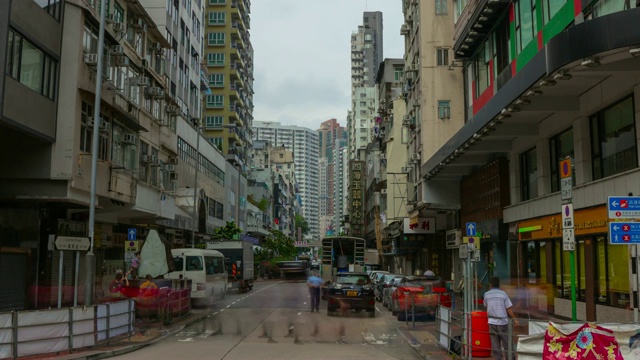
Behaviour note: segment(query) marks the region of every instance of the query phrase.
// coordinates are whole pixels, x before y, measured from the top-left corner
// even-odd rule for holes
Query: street
[[[366,313],[349,315],[345,317],[328,317],[326,313],[326,301],[320,301],[320,313],[310,313],[308,289],[304,281],[267,281],[256,283],[253,290],[245,293],[231,292],[211,309],[193,309],[197,313],[210,313],[209,317],[186,328],[181,332],[140,350],[115,358],[120,359],[174,359],[181,358],[238,360],[245,359],[420,359],[417,354],[398,334],[396,330],[400,323],[379,305],[375,318],[368,318]]]

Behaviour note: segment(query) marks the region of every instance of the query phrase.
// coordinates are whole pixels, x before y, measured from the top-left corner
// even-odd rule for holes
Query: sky
[[[383,58],[402,58],[404,53],[404,42],[399,30],[403,20],[401,0],[252,0],[251,5],[251,41],[254,48],[254,121],[278,121],[285,125],[296,125],[317,130],[322,122],[335,117],[342,126],[346,126],[346,118],[350,105],[350,36],[363,21],[363,11],[381,11],[383,15]]]

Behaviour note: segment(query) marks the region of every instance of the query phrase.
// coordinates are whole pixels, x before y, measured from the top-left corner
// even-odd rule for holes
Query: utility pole
[[[199,164],[200,156],[199,152],[200,134],[200,126],[199,119],[193,118],[192,122],[196,120],[198,121],[195,128],[197,137],[196,144],[195,174],[194,178],[193,195],[193,216],[192,239],[192,248],[195,248],[195,236],[196,229],[198,225],[197,210],[197,198],[198,182]]]
[[[84,305],[89,306],[93,305],[93,301],[96,271],[96,262],[93,250],[94,244],[94,239],[96,184],[99,134],[101,119],[100,112],[102,77],[104,63],[103,59],[104,47],[105,19],[107,3],[105,1],[100,8],[100,23],[99,27],[96,80],[94,107],[94,116],[92,143],[91,171],[90,190],[89,220],[88,229],[90,241],[90,246],[85,258],[85,294]]]

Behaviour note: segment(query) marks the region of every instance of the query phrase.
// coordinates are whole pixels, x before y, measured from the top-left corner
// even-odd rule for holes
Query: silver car
[[[384,287],[382,293],[382,305],[390,309],[392,299],[392,295],[395,290],[400,283],[403,277],[402,275],[395,275],[395,277],[389,282],[388,286]]]

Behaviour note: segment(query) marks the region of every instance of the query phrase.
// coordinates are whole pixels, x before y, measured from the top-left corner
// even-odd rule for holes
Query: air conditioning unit
[[[383,195],[386,195],[387,194],[387,190],[388,189],[385,188],[381,189],[380,193]]]
[[[122,141],[123,144],[136,145],[138,141],[138,139],[136,135],[130,134],[124,134]]]
[[[93,66],[97,65],[98,59],[98,55],[96,54],[84,54],[84,62],[88,65]]]
[[[131,25],[135,28],[138,29],[144,29],[145,25],[143,19],[139,18],[134,18]]]
[[[157,52],[162,51],[162,44],[159,42],[154,42],[151,47],[152,49],[153,50]]]
[[[168,105],[165,107],[165,111],[168,113],[172,114],[176,114],[180,111],[179,110],[178,106],[174,105]]]
[[[418,153],[413,153],[411,156],[411,160],[416,162],[420,161],[420,154]]]
[[[405,166],[401,168],[401,172],[403,173],[407,173],[411,172],[412,168],[409,166]]]
[[[172,164],[165,164],[164,166],[165,170],[172,172],[175,172],[175,166]]]
[[[121,23],[117,22],[113,24],[113,28],[114,32],[121,34],[123,34],[126,32],[126,28],[124,23]]]
[[[136,77],[131,79],[130,81],[132,86],[150,86],[150,78],[148,77],[143,76],[139,77]]]
[[[174,181],[178,180],[178,173],[174,171],[170,171],[172,172],[169,172],[169,180]]]
[[[94,117],[90,116],[92,117],[86,117],[86,124],[87,126],[92,128],[94,125]]]
[[[129,67],[130,63],[130,61],[128,57],[124,56],[119,56],[115,58],[115,65],[121,67]]]
[[[406,22],[411,23],[413,20],[412,16],[410,13],[408,16],[407,14],[406,21]]]
[[[110,48],[111,50],[111,54],[114,55],[123,55],[124,53],[124,47],[120,45],[115,45]]]
[[[381,129],[379,133],[381,137],[384,137],[386,135],[386,131],[385,129]]]
[[[409,33],[409,26],[407,24],[403,24],[402,26],[401,24],[400,34],[403,35],[408,35]]]
[[[104,122],[104,121],[100,123],[99,130],[102,133],[108,133],[110,129],[110,124],[108,122]]]
[[[155,164],[158,162],[157,156],[156,155],[146,154],[142,156],[142,162],[146,163]]]
[[[148,87],[147,90],[148,97],[161,98],[164,96],[164,91],[162,88],[158,87]]]
[[[178,158],[176,157],[170,157],[168,161],[169,163],[173,165],[177,165],[178,163]]]
[[[381,155],[380,153],[380,159],[382,160],[386,160],[387,156],[386,158],[386,154],[382,153]]]
[[[113,13],[109,14],[107,14],[105,18],[105,22],[110,24],[111,23],[115,22],[115,14]]]
[[[388,109],[387,112],[388,115],[392,115],[393,113],[393,109]]]

